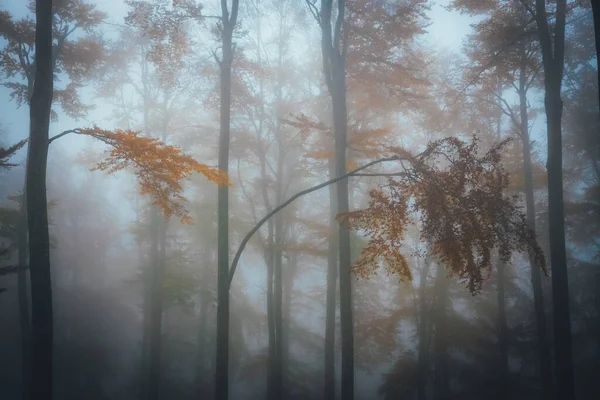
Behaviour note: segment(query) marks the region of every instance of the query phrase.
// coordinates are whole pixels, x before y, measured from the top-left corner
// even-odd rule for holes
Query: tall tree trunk
[[[283,253],[284,235],[283,212],[275,214],[275,237],[274,260],[274,290],[273,305],[275,329],[275,339],[274,381],[273,386],[275,399],[281,399],[283,396],[283,350],[282,341],[283,319],[282,311],[283,297],[283,282],[282,275],[283,261],[282,263]],[[279,143],[279,150],[277,166],[276,199],[277,206],[283,202],[283,174],[284,150],[281,142],[281,138],[275,138]],[[276,134],[277,136],[280,130],[278,127]]]
[[[350,232],[346,224],[339,224],[339,267],[340,297],[340,310],[342,353],[342,379],[341,386],[342,400],[352,400],[354,392],[354,343],[352,297],[352,288],[350,244]],[[344,66],[340,61],[337,72],[334,76],[334,90],[332,94],[334,121],[336,157],[336,176],[343,176],[346,172],[346,147],[347,119],[345,73]],[[343,179],[337,183],[337,204],[339,213],[345,213],[349,211],[348,196],[348,179]]]
[[[151,321],[151,287],[150,283],[152,270],[151,265],[144,265],[142,274],[143,284],[143,299],[142,308],[143,312],[142,327],[142,342],[140,366],[140,400],[144,400],[148,399],[149,377],[149,365],[150,343]]]
[[[268,354],[267,377],[267,400],[276,400],[274,389],[275,379],[275,373],[276,331],[275,323],[274,302],[274,261],[275,257],[274,248],[274,222],[269,219],[268,226],[268,248],[266,252],[267,268],[267,309],[268,331]]]
[[[21,333],[21,396],[22,400],[29,400],[31,396],[31,329],[29,305],[29,297],[27,285],[27,221],[25,199],[25,193],[23,193],[19,205],[18,239],[18,266],[17,275],[20,329]]]
[[[333,0],[321,0],[320,21],[322,33],[322,54],[325,79],[332,101],[333,121],[335,145],[335,168],[336,176],[346,175],[347,120],[346,89],[346,72],[345,67],[347,43],[347,32],[343,30],[345,10],[345,0],[337,0],[338,10],[333,31],[331,23]],[[340,223],[338,231],[338,248],[339,264],[340,298],[341,342],[342,351],[341,392],[341,400],[352,400],[354,396],[354,343],[352,297],[351,259],[350,248],[350,232],[346,223]],[[348,179],[342,179],[336,183],[337,203],[337,213],[345,213],[349,210],[348,187]]]
[[[528,255],[531,271],[531,279],[533,291],[538,350],[538,357],[541,379],[542,399],[552,399],[554,394],[554,385],[551,368],[551,358],[549,342],[547,331],[547,322],[542,289],[541,272],[536,266],[535,255],[531,250]],[[525,49],[522,45],[520,49],[521,57],[521,62],[519,82],[520,130],[522,145],[524,176],[524,185],[526,205],[526,214],[529,227],[535,232],[536,227],[532,164],[527,105],[527,90],[526,85],[527,79]]]
[[[500,382],[498,395],[498,399],[506,399],[509,392],[508,341],[508,331],[506,315],[505,298],[506,265],[500,261],[499,256],[496,263],[497,269],[497,294],[498,316],[498,338],[500,358],[499,360]],[[502,113],[499,113],[496,124],[496,139],[501,140],[502,117]],[[498,96],[502,96],[502,85],[499,83],[497,92]]]
[[[293,253],[288,260],[283,276],[284,282],[283,292],[284,296],[283,301],[283,323],[281,339],[282,340],[283,356],[282,354],[283,366],[282,370],[283,376],[283,393],[286,398],[290,396],[289,378],[290,346],[291,314],[291,306],[293,285],[297,267],[297,255]]]
[[[571,330],[564,216],[562,161],[562,132],[561,125],[563,105],[561,97],[561,91],[564,62],[564,55],[566,0],[557,0],[554,29],[554,41],[552,39],[545,9],[545,0],[536,0],[535,16],[537,23],[542,51],[545,93],[545,109],[547,121],[548,147],[547,169],[548,173],[548,198],[550,254],[552,281],[555,364],[556,368],[556,398],[562,400],[575,400],[575,388],[572,355]]]
[[[329,186],[330,204],[330,227],[328,245],[328,256],[326,306],[325,341],[324,345],[325,369],[325,400],[335,400],[335,337],[336,315],[337,275],[337,267],[338,238],[335,218],[337,214],[337,199],[336,188],[333,184]],[[328,162],[330,179],[335,178],[335,158],[330,158]]]
[[[162,218],[158,209],[153,208],[152,212],[151,235],[151,255],[152,275],[151,273],[150,314],[151,319],[150,326],[149,355],[148,395],[147,399],[156,400],[160,398],[160,393],[162,342],[163,291],[165,268],[166,236],[167,228],[167,222]]]
[[[435,370],[434,377],[434,400],[443,400],[451,397],[449,391],[448,363],[447,346],[445,332],[448,295],[447,290],[447,277],[443,266],[439,264],[437,266],[435,286],[435,318],[434,349]]]
[[[46,177],[50,115],[53,92],[52,43],[52,0],[36,0],[35,69],[35,78],[30,105],[30,130],[26,174],[26,197],[29,238],[29,251],[32,305],[31,333],[32,337],[32,373],[31,377],[32,399],[37,400],[48,400],[53,398],[53,317],[51,277],[49,253],[49,239],[46,188]]]
[[[498,314],[498,337],[500,357],[499,363],[500,371],[500,381],[498,398],[504,400],[508,399],[508,393],[510,393],[509,382],[508,348],[508,329],[506,315],[505,290],[506,270],[506,266],[503,262],[499,261],[497,263],[497,292]]]
[[[275,222],[274,287],[274,307],[276,339],[274,378],[274,390],[275,398],[279,399],[283,398],[283,344],[282,340],[283,322],[283,253],[283,247],[285,239],[285,229],[283,221],[283,211],[276,214],[274,218]],[[276,113],[275,139],[277,144],[277,157],[275,202],[278,207],[283,201],[284,164],[285,160],[285,147],[281,130],[281,117],[280,112],[282,104],[283,74],[283,41],[280,23],[279,31],[276,97],[275,107]]]
[[[217,328],[215,394],[215,400],[229,400],[229,315],[230,311],[229,298],[229,231],[228,227],[229,217],[229,191],[226,184],[218,187],[218,205],[217,260],[218,276],[217,289],[218,293],[217,318]],[[231,113],[231,73],[233,57],[232,36],[236,23],[238,11],[239,0],[232,0],[231,15],[229,13],[226,0],[221,0],[222,18],[221,22],[222,30],[222,57],[220,61],[220,122],[218,167],[224,174],[229,172],[229,156]]]
[[[427,258],[420,270],[419,287],[418,328],[419,341],[418,348],[418,360],[419,370],[417,391],[418,391],[418,400],[427,400],[427,395],[426,391],[429,373],[429,357],[428,324],[428,320],[429,314],[427,305],[426,292],[427,279],[430,268],[430,263]]]

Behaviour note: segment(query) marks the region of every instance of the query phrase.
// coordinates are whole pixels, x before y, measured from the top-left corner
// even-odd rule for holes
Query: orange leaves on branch
[[[103,130],[95,126],[92,128],[79,130],[78,133],[90,136],[102,141],[112,147],[106,159],[98,163],[92,170],[104,171],[110,174],[130,167],[134,169],[141,188],[141,193],[150,195],[153,199],[153,204],[162,209],[166,218],[173,216],[180,218],[182,223],[191,223],[191,219],[188,215],[188,211],[182,203],[185,199],[181,182],[194,172],[201,173],[209,180],[220,185],[230,185],[227,175],[216,168],[202,164],[182,152],[181,148],[164,144],[159,139],[140,136],[139,132],[118,130],[112,131]]]
[[[390,176],[386,185],[371,192],[371,200],[368,209],[347,213],[339,217],[353,228],[363,231],[370,241],[354,267],[354,272],[362,276],[368,276],[379,268],[381,261],[385,262],[389,271],[407,280],[411,277],[405,256],[400,252],[404,233],[413,212],[421,221],[421,238],[430,243],[432,255],[445,265],[451,274],[463,278],[472,294],[479,291],[484,279],[484,271],[492,268],[492,251],[498,249],[502,262],[509,262],[512,251],[529,251],[534,254],[537,266],[546,272],[546,265],[544,255],[523,213],[506,193],[509,182],[508,175],[501,162],[501,151],[509,141],[503,141],[481,155],[476,136],[469,144],[452,137],[431,142],[423,152],[410,158],[399,148],[400,157],[409,161],[410,165],[403,173]]]

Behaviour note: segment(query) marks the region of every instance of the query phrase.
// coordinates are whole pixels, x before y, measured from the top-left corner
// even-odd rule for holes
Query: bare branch
[[[243,238],[237,250],[231,265],[229,273],[229,285],[231,285],[241,255],[248,242],[251,238],[262,226],[266,222],[273,216],[297,199],[320,189],[352,176],[365,169],[380,163],[392,161],[398,161],[402,159],[400,156],[395,155],[390,157],[379,159],[368,163],[345,174],[322,183],[297,193],[265,215]]]

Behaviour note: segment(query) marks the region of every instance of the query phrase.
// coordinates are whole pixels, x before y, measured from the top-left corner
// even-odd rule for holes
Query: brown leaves
[[[230,185],[228,177],[222,172],[215,168],[199,163],[189,156],[183,153],[179,147],[167,145],[155,138],[141,137],[138,132],[121,130],[109,131],[95,127],[80,130],[79,133],[91,136],[106,143],[112,147],[106,159],[98,163],[92,170],[104,171],[110,174],[133,166],[141,188],[141,193],[150,195],[153,199],[153,204],[162,209],[166,217],[175,216],[181,219],[181,223],[192,223],[186,208],[180,203],[186,200],[182,195],[183,189],[181,182],[194,172],[198,172],[204,175],[207,179],[220,185]]]
[[[410,279],[411,275],[406,259],[401,252],[403,235],[412,213],[421,220],[421,238],[431,243],[431,252],[452,274],[465,280],[471,293],[479,292],[484,279],[483,271],[492,268],[491,254],[495,247],[499,250],[502,262],[509,262],[512,251],[532,251],[535,255],[537,266],[545,271],[546,267],[544,256],[522,212],[505,193],[508,185],[508,175],[500,161],[500,152],[508,141],[501,142],[480,156],[477,137],[469,143],[465,143],[456,138],[448,138],[431,142],[423,153],[410,158],[411,167],[398,177],[389,178],[387,185],[371,192],[371,200],[367,209],[353,212],[341,216],[352,228],[362,230],[370,240],[353,270],[361,276],[368,276],[379,269],[381,261],[385,262],[389,272],[396,273],[403,279]]]
[[[0,145],[0,169],[5,169],[7,170],[13,167],[17,166],[17,164],[11,163],[8,160],[19,150],[24,146],[27,140],[23,140],[7,148],[1,147]]]

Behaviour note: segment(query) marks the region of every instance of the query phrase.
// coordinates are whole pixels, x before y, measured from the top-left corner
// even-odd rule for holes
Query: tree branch
[[[297,193],[265,215],[243,238],[237,250],[231,265],[229,273],[229,285],[231,285],[241,255],[248,242],[251,238],[262,226],[266,222],[273,216],[297,199],[303,196],[347,178],[356,175],[358,172],[377,164],[390,161],[399,161],[404,159],[396,155],[390,157],[379,159],[368,163],[345,174],[322,183]]]
[[[68,130],[56,135],[52,137],[48,140],[48,145],[52,143],[53,141],[62,137],[68,134],[73,133],[79,134],[81,131],[81,130],[77,128],[77,129]]]

